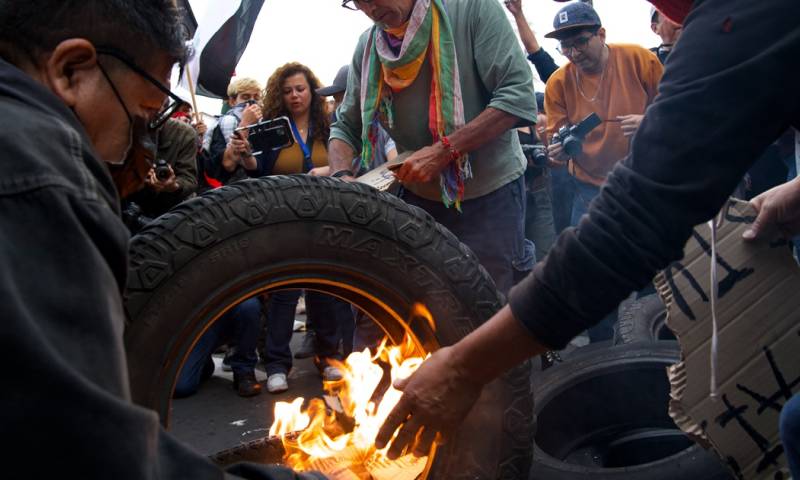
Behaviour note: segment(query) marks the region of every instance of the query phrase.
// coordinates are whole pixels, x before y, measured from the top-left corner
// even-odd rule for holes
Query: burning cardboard
[[[787,478],[786,460],[779,437],[778,425],[781,408],[797,390],[800,383],[800,363],[796,354],[800,349],[800,270],[792,258],[786,242],[747,243],[741,239],[742,233],[755,218],[755,211],[745,202],[731,200],[720,213],[715,234],[717,295],[715,303],[718,345],[716,369],[711,368],[712,322],[712,232],[709,225],[698,226],[686,246],[683,260],[674,263],[656,278],[656,284],[668,311],[667,325],[675,332],[682,348],[682,361],[668,371],[672,387],[670,413],[678,426],[700,443],[712,447],[740,479]],[[711,370],[716,372],[717,396],[711,397]]]

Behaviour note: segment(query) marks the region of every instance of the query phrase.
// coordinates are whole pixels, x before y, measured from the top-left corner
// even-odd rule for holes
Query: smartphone
[[[264,152],[283,149],[294,145],[294,140],[291,131],[290,123],[288,118],[284,116],[268,120],[264,120],[258,123],[246,127],[236,128],[235,133],[245,130],[248,131],[248,139],[253,151],[253,155],[258,155]]]

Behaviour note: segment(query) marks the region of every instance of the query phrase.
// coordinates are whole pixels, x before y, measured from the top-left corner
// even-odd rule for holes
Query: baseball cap
[[[601,26],[601,21],[596,11],[588,4],[581,2],[570,2],[559,10],[554,19],[553,24],[554,31],[544,35],[547,38],[561,38],[578,29],[588,27]]]
[[[329,96],[344,92],[347,87],[347,79],[349,71],[349,66],[345,65],[339,69],[335,77],[332,85],[321,88],[316,91],[320,96]]]

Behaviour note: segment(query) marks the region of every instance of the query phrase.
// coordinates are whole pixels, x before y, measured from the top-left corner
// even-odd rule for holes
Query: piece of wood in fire
[[[780,410],[800,386],[800,365],[795,354],[800,348],[800,272],[785,241],[743,242],[741,234],[755,218],[756,213],[746,201],[730,200],[720,212],[716,234],[716,313],[718,336],[717,376],[718,398],[710,398],[712,320],[711,299],[713,292],[711,286],[712,253],[711,228],[706,224],[698,226],[686,245],[683,259],[673,264],[656,277],[655,282],[668,310],[667,326],[674,331],[682,349],[682,361],[668,369],[672,386],[670,414],[678,426],[700,443],[713,448],[740,479],[787,478],[786,459],[779,439],[778,426]]]

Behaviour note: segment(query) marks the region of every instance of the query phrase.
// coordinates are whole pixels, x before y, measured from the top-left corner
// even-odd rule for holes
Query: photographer
[[[560,52],[571,61],[553,74],[547,84],[545,92],[545,105],[548,117],[547,133],[551,139],[561,127],[575,125],[592,113],[597,114],[604,123],[587,134],[583,142],[583,152],[573,157],[566,155],[560,142],[551,142],[548,148],[551,159],[566,163],[570,174],[577,182],[570,224],[576,225],[614,166],[628,154],[630,138],[638,128],[646,108],[654,99],[663,70],[657,56],[640,46],[605,44],[606,33],[595,10],[586,3],[573,2],[560,9],[554,20],[554,31],[544,36],[560,40]]]
[[[554,20],[554,31],[544,36],[560,40],[560,51],[571,61],[552,75],[546,86],[545,103],[548,118],[547,133],[551,139],[548,149],[551,159],[565,164],[576,185],[571,215],[571,225],[577,225],[592,199],[596,197],[613,167],[628,154],[630,140],[641,122],[645,109],[654,99],[663,68],[657,57],[650,51],[635,45],[608,45],[605,41],[606,33],[595,10],[586,3],[572,2],[560,9]],[[574,127],[594,112],[602,120],[600,125],[576,135],[572,133],[556,135],[563,127]],[[589,331],[590,340],[594,342],[610,338],[613,334],[611,325],[615,319],[615,313]],[[568,143],[578,151],[569,156],[563,147]]]
[[[212,132],[208,155],[203,157],[204,163],[204,179],[207,183],[215,185],[224,185],[247,177],[247,171],[255,170],[258,166],[257,160],[252,154],[251,147],[246,138],[246,133],[237,132],[236,129],[257,123],[262,117],[260,105],[262,86],[254,79],[245,77],[232,81],[228,88],[228,104],[231,108],[220,120]]]
[[[134,234],[147,220],[160,216],[184,200],[192,196],[197,188],[196,143],[196,136],[194,128],[181,121],[169,119],[158,133],[156,163],[146,176],[144,188],[124,199],[123,215],[129,228]]]

